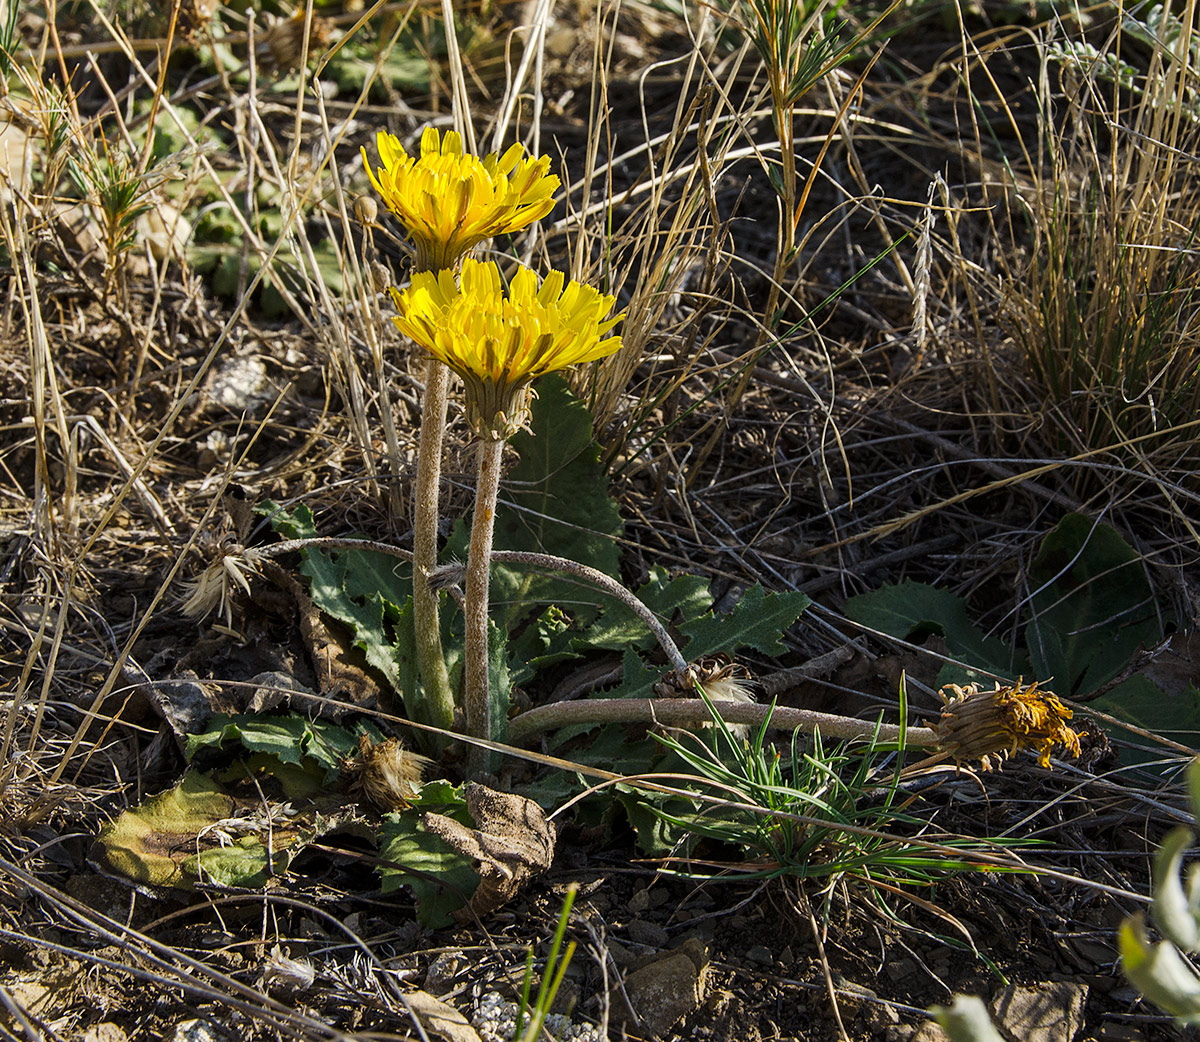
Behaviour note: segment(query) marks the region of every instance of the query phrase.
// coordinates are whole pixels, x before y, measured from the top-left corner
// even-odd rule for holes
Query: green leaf
[[[623,726],[602,727],[594,724],[573,728],[576,737],[589,731],[599,731],[594,736],[565,750],[569,736],[565,731],[556,732],[551,738],[550,747],[556,755],[579,765],[620,774],[638,774],[656,770],[663,757],[663,748],[643,727]],[[548,810],[561,806],[565,801],[599,780],[593,776],[555,768],[521,791]],[[606,803],[608,790],[602,791],[601,800]]]
[[[267,848],[257,835],[240,836],[230,844],[213,847],[185,860],[184,871],[204,882],[223,886],[262,887],[270,877],[284,873],[293,858],[289,852],[275,848],[273,863],[267,864],[271,859]]]
[[[1184,1024],[1200,1024],[1200,980],[1176,948],[1166,941],[1153,945],[1149,940],[1140,917],[1130,917],[1123,922],[1118,937],[1122,970],[1131,983],[1147,998],[1171,1014]]]
[[[1103,695],[1088,702],[1088,706],[1149,731],[1164,738],[1190,746],[1200,729],[1200,693],[1194,685],[1181,694],[1168,694],[1143,675],[1135,674],[1109,690]],[[1145,759],[1145,754],[1130,750],[1128,763]],[[1122,748],[1122,759],[1126,760],[1126,749]]]
[[[617,788],[617,798],[636,834],[637,846],[643,854],[653,857],[679,852],[679,845],[689,834],[686,828],[680,826],[679,821],[695,814],[696,803],[683,798],[666,796],[640,791],[620,784]]]
[[[944,637],[950,655],[968,666],[1013,679],[1020,673],[1029,673],[1028,669],[1003,641],[986,635],[969,620],[963,600],[952,593],[921,583],[908,581],[847,599],[845,610],[848,617],[865,626],[897,639],[919,643],[932,633]],[[967,669],[965,677],[951,675],[944,669],[942,682],[959,679],[970,680],[974,675]]]
[[[772,161],[765,161],[765,165],[768,178],[776,194],[782,199],[788,199],[790,195],[784,183],[783,169],[780,163]]]
[[[246,714],[231,715],[223,714],[214,715],[207,730],[199,734],[186,736],[185,755],[191,761],[200,751],[219,749],[227,743],[235,743],[252,753],[268,754],[284,765],[304,766],[305,758],[326,771],[330,781],[340,770],[342,761],[353,752],[357,742],[356,733],[325,720],[314,720],[294,713],[283,715]]]
[[[510,637],[508,647],[511,684],[516,685],[529,679],[536,669],[543,669],[562,661],[577,658],[579,654],[571,647],[574,637],[570,617],[555,605],[549,605],[538,615],[520,628],[516,636]]]
[[[402,700],[408,713],[416,719],[425,720],[417,674],[410,565],[393,556],[366,550],[352,550],[330,554],[314,549],[302,551],[301,573],[310,579],[309,593],[316,608],[352,629],[355,645],[362,650],[369,664],[381,672]],[[288,512],[268,500],[258,509],[270,515],[274,529],[286,538],[310,538],[318,536],[311,511],[303,504]],[[443,640],[447,642],[456,612],[442,611]]]
[[[314,538],[318,535],[311,509],[302,503],[289,510],[269,499],[264,501],[257,507],[255,512],[267,517],[273,529],[286,539]]]
[[[440,928],[453,922],[452,913],[466,904],[479,884],[479,877],[473,868],[471,859],[455,851],[440,838],[425,831],[421,823],[421,815],[427,811],[442,814],[467,825],[472,824],[460,791],[443,782],[424,785],[413,807],[399,814],[386,814],[381,831],[381,858],[393,864],[380,868],[381,890],[385,895],[407,886],[416,898],[418,919],[429,928]]]
[[[182,861],[193,847],[196,835],[216,822],[231,817],[235,801],[220,789],[210,776],[190,770],[174,788],[144,801],[139,807],[122,812],[114,824],[103,829],[97,841],[98,850],[111,867],[132,879],[157,885],[185,886],[190,882],[182,873]]]
[[[301,572],[310,579],[310,597],[319,609],[353,629],[356,646],[362,650],[369,664],[382,673],[397,692],[408,699],[413,689],[404,687],[405,678],[411,676],[402,658],[410,651],[415,638],[400,625],[412,617],[401,612],[411,598],[411,581],[408,565],[394,557],[376,552],[352,550],[330,554],[311,549],[305,552]]]
[[[1200,945],[1200,894],[1197,890],[1197,868],[1190,870],[1186,890],[1181,877],[1183,858],[1195,841],[1195,836],[1190,829],[1181,826],[1171,830],[1164,838],[1155,857],[1152,914],[1155,924],[1163,935],[1185,952],[1195,951]]]
[[[651,569],[649,581],[636,591],[637,597],[664,622],[684,623],[696,620],[711,610],[712,600],[708,580],[688,573],[669,580],[666,569],[656,566]],[[575,646],[580,649],[600,649],[623,650],[631,646],[646,648],[653,644],[654,639],[645,623],[624,604],[614,599],[610,602],[599,620],[575,638]]]
[[[748,589],[732,612],[721,616],[711,612],[685,621],[678,629],[688,640],[683,650],[686,657],[693,661],[703,656],[719,652],[734,652],[745,647],[751,647],[764,654],[779,654],[786,650],[780,639],[783,632],[795,622],[812,601],[801,592],[768,593],[757,585]],[[624,653],[622,682],[611,689],[596,693],[598,698],[653,698],[653,688],[667,670],[666,666],[648,667],[631,645],[626,644]],[[691,594],[690,605],[696,608],[702,601],[692,583],[682,583],[681,588]],[[564,741],[589,729],[586,725],[563,730],[560,737]]]
[[[423,692],[419,682],[413,601],[411,595],[400,608],[395,620],[394,632],[395,642],[392,648],[392,655],[395,665],[397,681],[395,690],[402,695],[406,709],[413,718],[420,720],[429,720],[429,714],[424,711]],[[439,616],[445,645],[447,630],[450,624],[449,612],[443,610]]]
[[[511,676],[508,664],[506,640],[504,633],[489,618],[488,630],[489,706],[491,718],[491,732],[493,741],[502,742],[506,741],[508,716],[511,702]]]
[[[627,648],[623,657],[623,676],[621,682],[614,687],[597,693],[596,698],[652,698],[654,684],[660,681],[669,668],[665,665],[656,668],[648,667],[634,649]],[[579,733],[570,728],[568,732]]]
[[[97,852],[112,868],[138,881],[189,888],[197,878],[227,886],[257,887],[265,884],[269,876],[284,873],[298,853],[313,840],[356,819],[356,810],[340,796],[327,796],[303,802],[292,800],[293,812],[286,817],[279,816],[269,829],[260,821],[263,808],[262,790],[244,785],[242,797],[230,796],[211,776],[191,769],[173,789],[145,801],[138,807],[123,812],[97,839]]]
[[[751,647],[763,654],[774,655],[782,654],[787,649],[781,640],[782,634],[795,623],[811,603],[811,599],[801,592],[768,593],[758,584],[748,588],[732,611],[724,616],[710,613],[700,618],[686,622],[679,628],[688,639],[684,655],[693,661],[701,656],[721,652],[734,652],[745,647]]]
[[[1026,629],[1026,641],[1039,678],[1055,677],[1055,688],[1065,694],[1087,694],[1111,679],[1127,666],[1137,652],[1161,638],[1162,630],[1156,611],[1152,589],[1139,556],[1112,527],[1077,513],[1067,515],[1044,539],[1030,570],[1036,589],[1031,600],[1033,616]]]
[[[1003,1038],[995,1028],[981,999],[975,996],[960,995],[954,995],[954,1001],[950,1007],[934,1006],[930,1010],[938,1023],[947,1034],[951,1042],[1004,1042]]]

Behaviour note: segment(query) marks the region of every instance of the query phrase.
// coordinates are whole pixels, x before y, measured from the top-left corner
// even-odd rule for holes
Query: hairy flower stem
[[[636,615],[644,621],[675,669],[686,669],[687,663],[674,641],[650,608],[634,594],[605,573],[575,561],[549,554],[508,550],[492,550],[491,563],[515,564],[537,571],[569,574],[593,584],[623,602]],[[247,551],[247,557],[271,557],[308,549],[349,549],[369,551],[394,556],[407,561],[413,560],[413,554],[394,545],[378,541],[339,537],[311,537],[291,540]]]
[[[515,746],[525,743],[539,733],[578,723],[658,723],[673,726],[686,726],[712,722],[712,711],[703,699],[589,699],[555,703],[527,710],[509,722],[508,741]],[[938,746],[938,734],[930,728],[912,727],[903,730],[897,726],[807,710],[738,702],[712,703],[726,723],[759,726],[766,720],[769,727],[778,730],[802,730],[810,733],[819,729],[822,736],[844,739],[873,738],[879,742],[897,742],[902,736],[907,746],[925,748]]]
[[[675,669],[682,670],[687,668],[687,662],[674,641],[655,615],[637,596],[606,574],[592,567],[564,558],[547,554],[522,551],[497,551],[492,554],[492,561],[522,565],[531,569],[569,574],[591,583],[622,602],[636,615],[644,621]]]
[[[479,442],[479,465],[465,582],[464,701],[467,735],[492,741],[488,659],[488,620],[490,572],[496,507],[502,458],[505,442],[504,438],[484,436]],[[469,754],[469,773],[475,777],[486,772],[489,755],[486,749],[472,745]]]
[[[414,502],[413,607],[417,664],[424,689],[429,723],[449,730],[453,725],[454,702],[441,641],[438,592],[431,587],[429,579],[437,565],[440,475],[443,437],[446,423],[449,369],[442,363],[431,357],[427,366],[419,444]]]

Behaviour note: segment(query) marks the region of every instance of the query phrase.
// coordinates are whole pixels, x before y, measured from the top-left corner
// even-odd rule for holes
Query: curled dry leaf
[[[463,791],[467,807],[476,828],[472,829],[442,814],[426,813],[422,819],[425,829],[438,836],[455,850],[473,860],[481,881],[470,902],[470,907],[454,914],[461,920],[468,920],[472,913],[481,918],[513,898],[525,882],[548,869],[553,859],[557,831],[536,802],[516,794],[499,792],[475,783],[468,783]]]
[[[450,1005],[424,991],[407,993],[404,997],[413,1015],[426,1030],[449,1042],[481,1042],[480,1036],[465,1017]]]
[[[365,710],[378,706],[382,692],[379,684],[361,661],[362,655],[353,647],[350,639],[328,624],[326,618],[313,602],[307,591],[288,571],[269,560],[261,562],[261,573],[290,597],[295,604],[301,636],[310,656],[321,694],[338,702],[348,702]],[[348,711],[345,707],[326,704],[320,714],[337,720]]]

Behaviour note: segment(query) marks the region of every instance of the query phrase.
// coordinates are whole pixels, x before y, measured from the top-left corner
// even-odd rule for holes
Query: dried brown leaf
[[[441,838],[455,850],[473,860],[481,881],[470,902],[470,908],[456,913],[461,920],[469,919],[472,913],[482,917],[514,898],[525,882],[548,869],[553,859],[557,831],[536,802],[516,794],[499,792],[475,783],[468,783],[463,791],[467,807],[476,828],[472,829],[446,816],[427,812],[422,819],[425,829]]]

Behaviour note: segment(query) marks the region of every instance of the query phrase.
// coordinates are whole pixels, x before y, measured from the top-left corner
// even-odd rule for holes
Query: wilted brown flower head
[[[407,808],[417,794],[425,771],[433,762],[426,757],[409,751],[398,738],[390,738],[376,745],[366,732],[359,735],[358,756],[346,762],[345,768],[352,776],[350,787],[352,792],[360,794],[382,811],[386,812]]]
[[[1048,766],[1051,750],[1058,745],[1074,758],[1081,754],[1077,733],[1067,725],[1073,714],[1052,692],[1040,689],[1038,680],[1024,686],[1022,677],[1014,685],[1002,686],[997,683],[993,691],[981,691],[977,685],[946,685],[939,692],[945,704],[937,728],[940,748],[954,756],[957,761],[979,759],[985,769],[991,769],[993,757],[997,765],[1019,750],[1035,751],[1041,766]]]
[[[666,674],[652,687],[656,696],[666,698],[695,698],[697,684],[713,702],[754,702],[754,697],[750,688],[751,676],[744,666],[735,662],[724,652],[703,656],[682,670],[674,670]]]
[[[224,619],[226,627],[232,627],[233,602],[238,590],[250,597],[249,577],[257,572],[257,560],[253,551],[244,548],[234,534],[227,534],[222,537],[202,537],[199,545],[209,560],[206,567],[194,578],[183,583],[181,611],[189,618],[201,620],[216,610]]]

